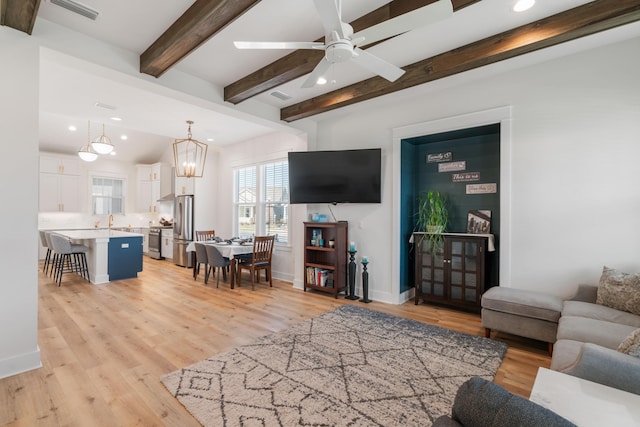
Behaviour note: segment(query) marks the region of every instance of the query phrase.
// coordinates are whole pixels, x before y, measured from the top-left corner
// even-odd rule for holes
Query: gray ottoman
[[[556,340],[558,323],[561,314],[563,302],[561,298],[539,292],[508,288],[498,286],[491,288],[483,294],[481,304],[482,325],[485,329],[485,336],[489,338],[492,329],[516,335],[547,342],[550,356],[552,354],[553,344]]]

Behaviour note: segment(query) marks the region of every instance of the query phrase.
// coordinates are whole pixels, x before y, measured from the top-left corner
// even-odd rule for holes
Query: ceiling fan
[[[350,25],[342,21],[341,14],[341,0],[313,0],[325,31],[325,42],[257,42],[235,41],[234,45],[239,49],[316,49],[325,51],[325,56],[317,65],[303,84],[302,88],[309,88],[315,86],[319,78],[325,74],[332,64],[344,62],[351,60],[360,66],[392,82],[404,74],[404,70],[374,55],[364,51],[361,47],[383,40],[449,17],[453,14],[453,8],[450,0],[440,0],[412,11],[388,20],[355,33]]]

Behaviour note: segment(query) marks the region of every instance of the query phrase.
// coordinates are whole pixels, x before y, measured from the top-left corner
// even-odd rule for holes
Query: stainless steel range
[[[151,258],[158,259],[165,259],[162,255],[161,235],[162,229],[158,227],[150,227],[149,232],[148,254]]]

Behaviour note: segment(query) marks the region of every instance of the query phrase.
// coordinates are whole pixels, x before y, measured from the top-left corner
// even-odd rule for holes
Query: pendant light
[[[185,177],[189,178],[196,177],[202,177],[205,163],[208,146],[207,145],[192,138],[191,130],[191,126],[194,122],[190,120],[186,122],[188,125],[188,135],[187,139],[175,139],[173,144],[174,160],[174,165],[176,177]]]
[[[89,162],[93,162],[98,158],[98,154],[92,150],[90,142],[90,120],[88,123],[88,133],[87,144],[81,147],[78,152],[78,156],[83,160]]]
[[[114,149],[114,145],[112,144],[110,139],[105,135],[104,124],[102,126],[102,135],[93,140],[91,143],[92,148],[99,154],[109,154]]]

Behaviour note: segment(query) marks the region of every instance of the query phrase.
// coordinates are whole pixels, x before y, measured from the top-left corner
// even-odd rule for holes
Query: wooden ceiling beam
[[[40,4],[40,0],[0,0],[0,25],[7,26],[26,33],[31,36]]]
[[[324,51],[312,50],[297,50],[229,85],[224,88],[224,100],[236,104],[302,76],[310,73],[324,56]],[[432,3],[437,0],[395,0],[357,19],[350,23],[355,32],[359,31],[400,15]],[[481,0],[453,0],[452,3],[455,11]],[[324,38],[320,38],[315,41],[323,42]]]
[[[404,67],[406,73],[393,83],[379,77],[375,77],[281,109],[281,119],[288,122],[304,118],[426,83],[555,45],[640,20],[640,2],[636,0],[596,0],[584,5],[484,39]]]
[[[155,41],[140,55],[140,72],[158,77],[195,49],[257,4],[261,0],[198,0]]]

